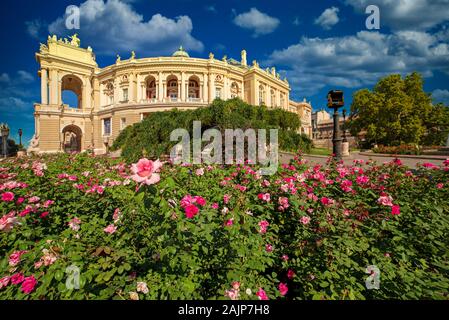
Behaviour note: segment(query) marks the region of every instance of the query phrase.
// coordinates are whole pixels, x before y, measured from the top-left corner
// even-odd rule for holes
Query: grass
[[[316,155],[329,156],[332,154],[332,150],[324,148],[312,148],[310,152],[308,154],[312,155]]]

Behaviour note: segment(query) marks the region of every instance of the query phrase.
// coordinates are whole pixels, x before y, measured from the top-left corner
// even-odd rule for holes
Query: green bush
[[[154,158],[169,154],[171,149],[177,142],[170,142],[170,133],[177,128],[184,128],[192,135],[193,121],[201,121],[202,131],[213,128],[218,129],[223,132],[227,129],[279,129],[279,149],[286,151],[296,151],[300,149],[305,152],[309,151],[313,142],[305,135],[297,134],[301,124],[297,114],[278,109],[269,109],[265,107],[252,106],[239,99],[224,101],[217,99],[210,106],[192,111],[181,111],[176,109],[169,111],[152,113],[141,122],[125,129],[114,142],[112,150],[122,149],[122,156],[129,162],[136,161],[143,156]]]

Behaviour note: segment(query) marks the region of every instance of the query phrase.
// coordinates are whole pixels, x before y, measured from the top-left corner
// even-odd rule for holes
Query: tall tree
[[[360,90],[355,93],[351,107],[351,116],[349,124],[350,131],[354,136],[364,132],[368,144],[399,145],[405,143],[427,143],[431,141],[442,143],[442,137],[449,123],[444,126],[444,120],[447,112],[444,106],[433,106],[431,96],[423,90],[423,79],[419,73],[414,72],[403,78],[397,74],[390,75],[379,80],[372,91],[365,89]],[[434,136],[438,131],[438,137]]]

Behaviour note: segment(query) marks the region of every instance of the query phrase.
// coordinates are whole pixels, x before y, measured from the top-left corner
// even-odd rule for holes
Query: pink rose
[[[15,285],[19,284],[23,282],[25,278],[23,274],[21,273],[17,273],[12,276],[11,277],[11,283]]]
[[[287,294],[288,290],[288,288],[286,284],[282,283],[280,283],[278,287],[279,291],[282,296],[285,296]]]
[[[206,205],[206,201],[203,197],[199,196],[195,196],[194,199],[195,203],[199,204],[200,206],[204,206]]]
[[[234,221],[234,219],[232,218],[230,219],[225,222],[225,226],[232,226]]]
[[[329,206],[333,204],[334,202],[334,200],[326,197],[322,197],[321,199],[321,203],[325,206]]]
[[[259,298],[259,300],[269,300],[268,296],[267,296],[265,291],[261,288],[259,288],[259,290],[256,294]]]
[[[262,194],[262,193],[258,195],[258,197],[259,199],[264,201],[269,202],[271,198],[269,193]]]
[[[265,251],[269,253],[273,251],[273,246],[270,244],[266,244],[265,249],[267,250]]]
[[[309,223],[311,219],[311,218],[307,216],[304,216],[300,218],[300,222],[304,225],[310,224]]]
[[[218,203],[213,203],[211,207],[213,208],[211,209],[218,209],[219,207]]]
[[[8,285],[10,281],[11,277],[7,276],[0,279],[0,289],[1,289],[8,286]]]
[[[185,207],[185,212],[186,216],[188,219],[192,219],[198,214],[199,210],[195,205],[190,204]]]
[[[380,204],[386,206],[391,206],[389,207],[393,206],[393,202],[392,204],[393,198],[390,196],[380,196],[378,200],[376,201]]]
[[[258,224],[260,228],[259,233],[263,234],[267,232],[267,228],[269,225],[269,223],[265,220],[262,221],[258,223],[260,224]]]
[[[398,205],[393,205],[392,208],[392,212],[391,210],[392,215],[399,215],[400,213],[400,206]]]
[[[105,232],[109,234],[112,234],[116,232],[117,228],[115,225],[112,224],[108,226],[104,229],[104,233]]]
[[[14,251],[9,257],[9,265],[13,267],[17,266],[20,262],[21,256],[26,253],[28,252],[26,251]]]
[[[204,174],[204,168],[200,168],[196,170],[195,174],[198,176],[203,176]]]
[[[1,218],[0,219],[0,231],[4,231],[6,232],[10,231],[13,227],[13,226],[17,224],[17,219],[15,216],[15,212],[13,211],[6,215],[5,215]]]
[[[228,204],[229,200],[230,200],[231,196],[227,194],[225,194],[223,198],[225,204]]]
[[[295,272],[291,269],[289,269],[287,273],[287,277],[290,279],[294,278],[295,274]]]
[[[33,274],[32,276],[25,278],[22,284],[21,289],[23,293],[30,294],[34,289],[37,283],[37,281],[34,277]]]
[[[13,201],[14,199],[14,194],[11,192],[6,192],[2,194],[2,201],[9,202]]]
[[[160,182],[160,175],[158,174],[163,164],[158,160],[154,162],[145,158],[138,160],[138,162],[132,165],[131,169],[134,174],[131,177],[135,182],[150,185]]]
[[[40,218],[46,218],[48,216],[49,212],[43,212],[40,216]]]

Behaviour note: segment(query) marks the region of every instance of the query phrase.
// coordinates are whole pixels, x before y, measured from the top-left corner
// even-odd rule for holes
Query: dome
[[[184,57],[188,58],[189,56],[189,54],[184,50],[182,46],[180,46],[180,48],[176,51],[174,52],[172,56],[175,57]]]

